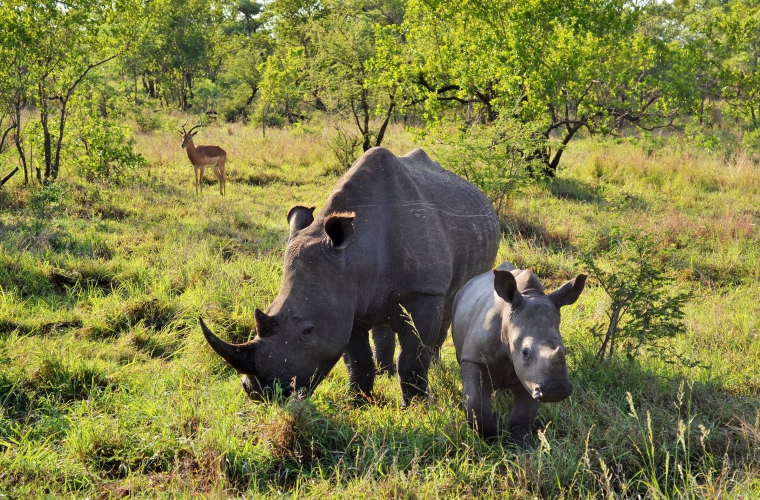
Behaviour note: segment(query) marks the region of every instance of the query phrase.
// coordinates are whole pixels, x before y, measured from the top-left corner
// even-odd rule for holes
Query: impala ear
[[[340,213],[331,213],[325,220],[324,225],[324,229],[334,248],[341,250],[346,248],[352,243],[354,236],[353,220],[355,217],[355,212],[342,212]]]

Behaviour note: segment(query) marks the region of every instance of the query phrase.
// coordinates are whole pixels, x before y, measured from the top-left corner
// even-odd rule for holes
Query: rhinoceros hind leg
[[[372,391],[374,383],[375,373],[375,366],[369,342],[369,336],[368,331],[358,328],[354,325],[348,345],[344,353],[344,361],[348,371],[349,377],[350,390],[358,397],[368,400],[372,398]]]
[[[412,317],[414,328],[405,321],[399,331],[400,350],[398,364],[398,372],[401,383],[402,395],[402,406],[407,406],[413,398],[427,398],[427,378],[431,357],[434,352],[437,338],[441,325],[443,302],[443,296],[420,295],[402,304]]]
[[[436,344],[432,359],[433,363],[434,362],[440,361],[441,355],[441,350],[444,343],[448,334],[449,329],[452,321],[451,316],[442,318],[441,328],[440,327]]]
[[[540,402],[536,400],[521,386],[519,388],[511,390],[514,394],[514,405],[510,415],[509,424],[509,430],[516,445],[524,449],[529,448],[531,444],[533,424],[537,414]]]
[[[464,406],[468,422],[472,428],[485,438],[492,438],[497,436],[504,427],[500,417],[493,412],[491,400],[493,391],[493,383],[486,367],[476,363],[462,361],[460,367],[463,383]]]
[[[374,327],[371,332],[372,340],[374,348],[374,354],[377,366],[377,374],[386,374],[393,377],[396,373],[396,368],[394,359],[396,343],[396,333],[388,326],[383,326],[379,327]]]

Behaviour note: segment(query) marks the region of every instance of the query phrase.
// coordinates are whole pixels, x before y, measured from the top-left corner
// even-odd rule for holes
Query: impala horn
[[[202,115],[201,118],[200,122],[191,128],[189,132],[186,133],[191,134],[195,129],[203,126],[202,119]]]
[[[181,127],[181,129],[177,129],[181,132],[180,133],[184,135],[185,133],[185,127],[187,123],[188,119],[187,118],[185,122]]]
[[[207,341],[214,351],[218,354],[231,366],[240,373],[250,373],[251,364],[253,359],[252,347],[249,343],[245,344],[229,344],[223,341],[213,334],[201,317],[199,318],[200,326]]]

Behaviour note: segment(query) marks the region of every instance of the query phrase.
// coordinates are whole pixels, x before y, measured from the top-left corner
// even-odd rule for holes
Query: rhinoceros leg
[[[500,430],[504,427],[500,417],[493,412],[491,399],[493,392],[493,383],[486,367],[480,364],[462,361],[460,367],[463,383],[463,393],[465,409],[468,422],[472,428],[485,438],[489,438],[497,436]]]
[[[414,397],[427,397],[427,375],[430,364],[431,356],[434,351],[438,334],[441,326],[441,320],[443,305],[443,297],[425,295],[421,295],[402,304],[411,316],[415,327],[405,322],[399,330],[400,351],[398,363],[398,372],[401,383],[402,395],[402,406],[408,405]]]
[[[510,415],[509,424],[509,430],[515,443],[520,447],[524,449],[529,448],[531,441],[533,424],[537,414],[540,402],[536,400],[527,392],[521,384],[519,387],[511,389],[514,395],[514,405]]]
[[[433,355],[433,362],[440,361],[441,351],[442,347],[446,339],[452,321],[451,316],[443,318],[436,343],[436,346]]]
[[[374,349],[374,353],[377,364],[377,373],[380,374],[386,373],[391,376],[395,376],[396,368],[394,358],[396,343],[396,334],[389,326],[382,326],[380,327],[374,327],[371,332]]]
[[[375,375],[375,366],[369,342],[369,336],[368,331],[354,326],[346,349],[343,356],[349,375],[349,382],[351,391],[357,395],[367,399],[371,399]]]

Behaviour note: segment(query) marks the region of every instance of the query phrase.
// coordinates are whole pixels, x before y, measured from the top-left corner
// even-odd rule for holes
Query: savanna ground
[[[223,496],[424,498],[435,497],[572,498],[760,498],[760,231],[760,167],[744,156],[719,157],[673,141],[654,147],[644,142],[572,142],[556,179],[531,185],[513,198],[503,219],[503,238],[498,258],[535,271],[549,289],[584,270],[579,257],[582,248],[617,227],[634,234],[648,234],[669,251],[667,264],[676,288],[693,293],[685,309],[685,331],[671,345],[684,359],[671,364],[647,354],[630,361],[621,355],[602,365],[593,362],[598,343],[590,327],[605,320],[606,296],[593,279],[577,303],[563,312],[563,330],[575,394],[565,402],[541,405],[532,451],[519,451],[505,440],[490,444],[471,434],[460,406],[461,382],[452,344],[447,341],[442,362],[431,370],[431,401],[402,410],[398,382],[381,376],[375,404],[359,408],[350,403],[345,368],[337,366],[311,397],[270,404],[249,402],[241,389],[239,376],[206,346],[196,320],[202,314],[221,338],[244,342],[252,333],[254,308],[265,308],[278,292],[287,231],[285,212],[295,203],[322,205],[337,179],[332,154],[320,129],[261,130],[228,124],[201,130],[197,142],[222,145],[228,152],[228,196],[221,198],[209,172],[202,197],[194,195],[192,170],[174,132],[139,135],[136,148],[151,165],[120,184],[88,183],[66,173],[53,187],[25,189],[17,176],[0,191],[0,498],[77,496],[90,498]],[[395,128],[385,144],[399,155],[415,146],[405,131]],[[508,411],[509,397],[499,402]]]

